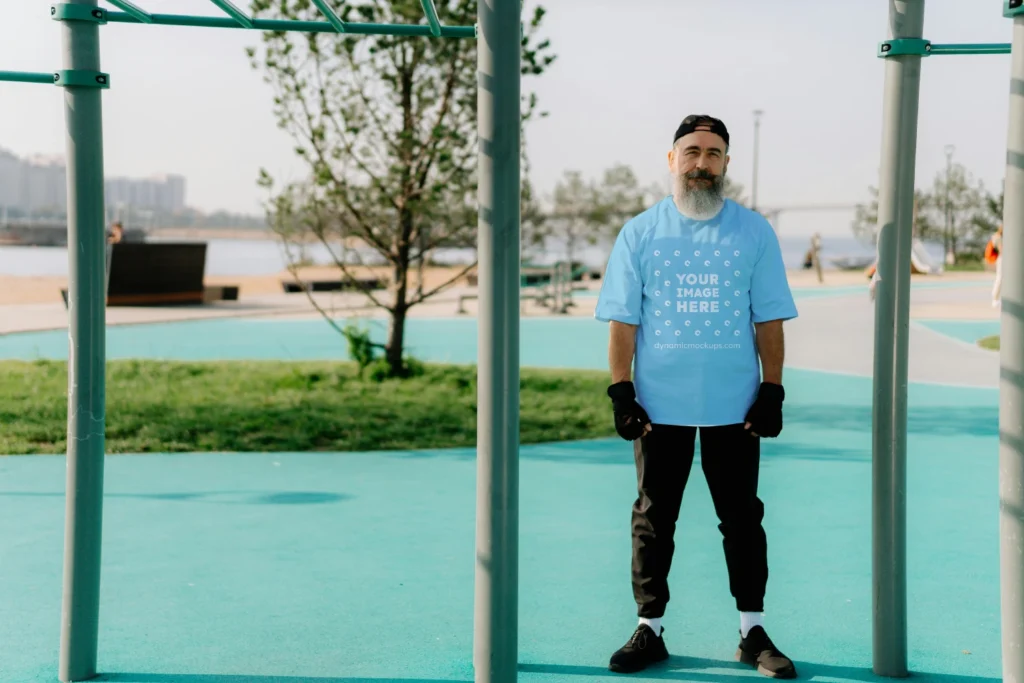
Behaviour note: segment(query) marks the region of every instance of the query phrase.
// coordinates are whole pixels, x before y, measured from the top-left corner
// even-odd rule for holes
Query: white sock
[[[651,628],[654,632],[656,636],[660,636],[662,632],[661,622],[661,618],[656,618],[650,619],[641,617],[639,620],[639,624],[645,624]]]
[[[755,626],[763,626],[763,614],[758,612],[740,612],[741,622],[740,630],[742,638],[746,638],[750,630]]]

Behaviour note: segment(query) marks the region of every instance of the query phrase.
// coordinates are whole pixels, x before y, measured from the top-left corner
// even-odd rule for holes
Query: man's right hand
[[[616,431],[624,440],[633,441],[639,438],[651,430],[650,419],[643,407],[637,401],[634,387],[631,381],[624,381],[610,385],[607,391],[608,395],[612,400]]]

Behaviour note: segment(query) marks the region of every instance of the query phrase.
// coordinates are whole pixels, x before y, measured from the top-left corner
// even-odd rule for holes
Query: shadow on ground
[[[265,492],[241,491],[216,491],[214,492],[176,492],[128,494],[122,493],[104,493],[104,499],[132,499],[220,504],[253,505],[301,505],[334,503],[350,500],[352,495],[324,492],[292,491]],[[65,492],[30,492],[0,491],[0,497],[65,497]]]
[[[395,683],[473,683],[463,680],[372,677],[325,677],[216,674],[125,673],[104,674],[94,680],[112,683]],[[630,675],[629,679],[693,681],[703,683],[745,683],[763,678],[749,667],[735,662],[698,658],[673,656],[666,662],[638,674]],[[877,683],[890,680],[873,674],[870,669],[803,662],[797,661],[798,678],[803,680],[828,679],[861,683]],[[519,674],[536,674],[561,678],[578,677],[615,677],[607,668],[592,666],[523,663],[518,666]],[[1000,679],[986,677],[931,673],[913,671],[913,678],[931,683],[999,683]]]
[[[667,662],[650,668],[637,676],[642,679],[695,681],[711,683],[747,682],[764,678],[748,666],[736,662],[677,656],[672,656]],[[807,680],[824,678],[865,683],[873,683],[892,680],[873,674],[870,669],[801,662],[796,660],[798,679]],[[519,664],[520,673],[533,673],[560,676],[577,676],[606,677],[612,674],[604,667],[539,664]],[[999,683],[1000,679],[995,678],[916,672],[911,673],[914,679],[936,683]]]
[[[244,675],[227,674],[223,675],[212,674],[122,673],[101,675],[92,681],[115,683],[362,683],[473,683],[469,681],[459,681],[439,679],[347,677],[288,676]]]
[[[941,436],[973,436],[992,437],[998,435],[998,404],[993,405],[957,406],[911,406],[908,410],[908,433]],[[870,432],[872,427],[872,406],[855,406],[840,404],[796,405],[784,410],[784,418],[787,425],[808,425],[845,431]]]
[[[841,404],[797,404],[784,410],[784,430],[778,439],[762,439],[762,455],[767,459],[780,459],[857,462],[871,460],[872,406]],[[999,436],[998,405],[957,406],[939,405],[908,408],[907,434],[913,436],[962,437],[995,437]],[[633,465],[632,448],[617,436],[584,441],[523,445],[520,459],[592,465]],[[473,447],[399,452],[393,454],[403,458],[424,459],[442,456],[465,460],[473,460],[477,454]],[[837,436],[842,436],[841,445],[834,445]],[[846,431],[851,435],[836,435]]]

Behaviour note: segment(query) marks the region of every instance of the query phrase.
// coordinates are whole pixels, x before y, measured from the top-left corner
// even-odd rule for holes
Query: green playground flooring
[[[107,460],[100,648],[101,680],[129,683],[291,683],[472,681],[475,466],[473,449],[423,452],[109,456]],[[871,548],[870,379],[787,369],[786,427],[780,439],[765,442],[762,475],[771,570],[765,618],[771,634],[798,665],[802,679],[871,682]],[[993,390],[915,384],[910,387],[908,488],[909,662],[917,678],[944,683],[993,682],[1000,677],[997,497],[997,393]],[[626,640],[636,621],[629,583],[629,525],[635,482],[630,446],[618,440],[523,447],[520,504],[520,680],[539,682],[614,679],[605,668],[609,654]],[[55,681],[59,635],[65,466],[62,455],[0,458],[0,681]],[[634,678],[704,682],[760,678],[732,662],[739,623],[729,594],[719,531],[703,477],[696,464],[683,506],[671,579],[673,598],[664,625],[673,660]],[[550,321],[551,330],[564,332],[567,321]]]
[[[391,453],[115,455],[107,458],[99,680],[142,683],[289,683],[472,681],[475,452],[468,450]],[[765,501],[771,572],[765,618],[771,635],[798,664],[802,679],[871,682],[871,379],[789,368],[786,372],[786,426],[780,439],[765,441],[761,489]],[[910,384],[908,538],[910,664],[917,677],[947,683],[993,682],[1000,677],[997,496],[998,396],[994,390]],[[520,678],[525,681],[586,681],[607,677],[607,658],[628,636],[636,621],[629,582],[629,512],[636,488],[631,449],[619,440],[533,446],[522,448],[520,512]],[[59,639],[65,472],[63,456],[0,457],[0,681],[55,681]],[[728,590],[720,534],[699,465],[695,465],[680,519],[666,634],[673,660],[635,678],[715,682],[760,676],[731,662],[739,624]],[[109,357],[302,359],[345,357],[345,344],[320,320],[224,320],[108,327]],[[522,365],[605,368],[607,327],[589,318],[529,318],[521,320]],[[426,361],[474,362],[476,351],[475,318],[410,319],[409,351]],[[1,358],[66,358],[66,332],[0,337]],[[367,321],[378,340],[385,334],[384,320]]]
[[[290,319],[220,319],[151,324],[107,326],[107,359],[140,358],[191,360],[252,359],[277,360],[348,359],[347,341],[321,319],[292,320]],[[591,318],[566,317],[562,318],[526,318],[521,321],[521,363],[526,366],[605,368],[607,361],[607,325]],[[477,322],[474,317],[458,318],[408,318],[406,352],[425,361],[461,363],[476,362]],[[0,359],[67,359],[68,343],[66,330],[0,335]],[[353,320],[369,329],[377,342],[386,341],[387,319],[375,318]]]

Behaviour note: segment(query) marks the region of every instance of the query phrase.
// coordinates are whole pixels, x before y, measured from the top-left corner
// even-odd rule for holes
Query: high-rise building
[[[65,212],[67,203],[66,166],[61,157],[35,157],[22,159],[0,148],[0,206],[25,212],[54,211]],[[111,208],[122,205],[145,210],[179,211],[186,208],[185,195],[185,178],[178,175],[159,175],[149,178],[108,178],[105,182],[105,203]]]
[[[159,175],[144,179],[128,178],[107,178],[105,185],[105,199],[108,206],[126,205],[141,209],[153,209],[171,212],[183,210],[186,206],[185,201],[185,178],[177,175]]]
[[[40,210],[50,212],[62,212],[67,209],[66,166],[60,157],[32,157],[25,160],[22,165],[23,188],[22,197],[25,204],[25,210]]]
[[[19,158],[7,151],[0,149],[0,207],[15,208],[20,208],[22,201],[22,186],[23,182],[22,163]]]

